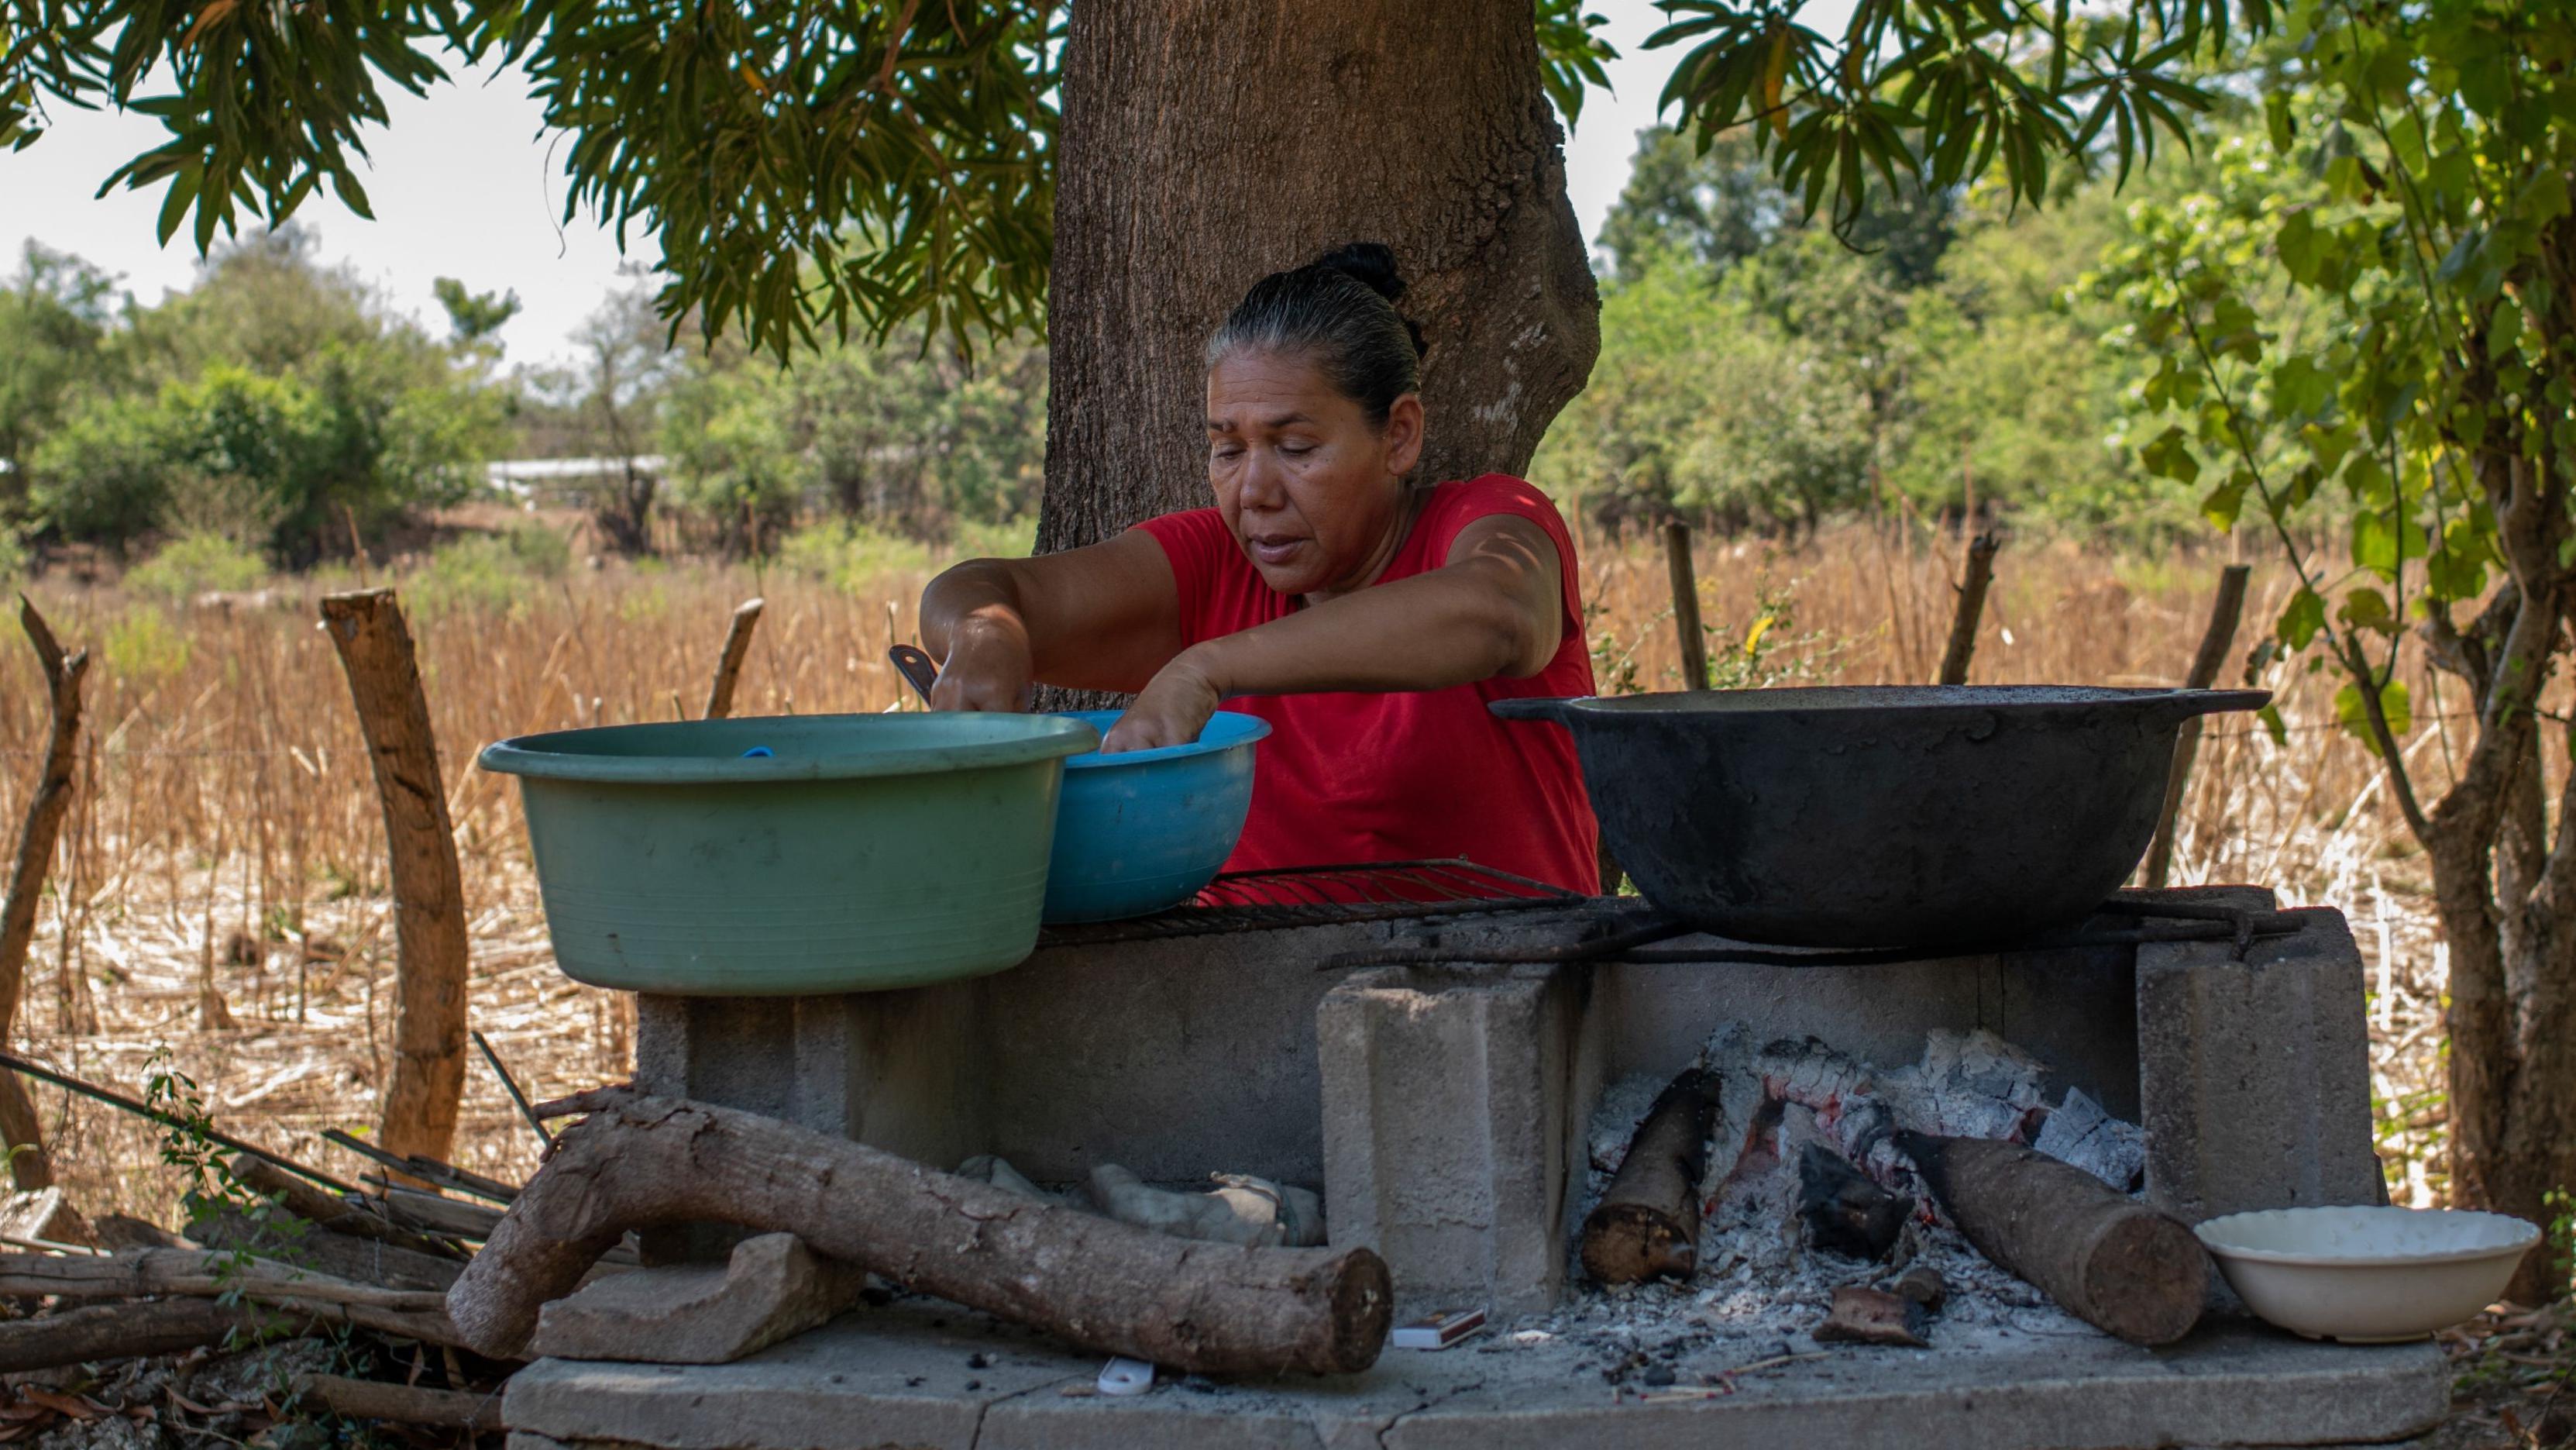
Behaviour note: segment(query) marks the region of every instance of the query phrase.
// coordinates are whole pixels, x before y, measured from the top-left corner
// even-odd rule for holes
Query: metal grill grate
[[[1040,944],[1097,944],[1249,931],[1566,907],[1591,899],[1563,888],[1458,858],[1291,868],[1221,874],[1189,904],[1156,915],[1113,922],[1047,928]]]

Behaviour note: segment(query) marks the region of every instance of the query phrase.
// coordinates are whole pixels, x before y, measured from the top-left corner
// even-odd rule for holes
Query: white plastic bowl
[[[2308,1337],[2358,1342],[2393,1342],[2421,1338],[2476,1315],[2502,1293],[2523,1255],[2539,1240],[2539,1229],[2520,1219],[2485,1212],[2377,1207],[2322,1207],[2246,1212],[2205,1221],[2195,1231],[2237,1293],[2262,1319]]]

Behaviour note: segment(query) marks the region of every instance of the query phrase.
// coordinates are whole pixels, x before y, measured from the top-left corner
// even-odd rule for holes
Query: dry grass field
[[[354,581],[284,578],[224,605],[170,602],[52,576],[29,589],[67,643],[95,650],[83,775],[39,924],[15,1048],[68,1071],[137,1091],[157,1050],[198,1081],[219,1124],[347,1175],[360,1166],[313,1135],[372,1123],[389,1053],[392,941],[378,810],[344,679],[315,621],[318,594]],[[472,1018],[536,1096],[620,1078],[631,1050],[631,1010],[553,970],[511,786],[472,767],[481,743],[528,730],[694,715],[733,605],[756,593],[769,600],[737,699],[737,714],[878,711],[911,705],[884,652],[915,634],[915,602],[927,571],[917,558],[835,579],[699,561],[530,571],[469,591],[418,563],[373,571],[410,599],[454,819],[474,945]],[[2281,692],[2289,735],[2278,745],[2248,716],[2216,718],[2184,812],[2175,880],[2269,882],[2292,904],[2331,903],[2350,915],[2374,974],[2375,1072],[2399,1200],[2438,1201],[2436,1071],[2442,960],[2426,914],[2426,875],[2371,756],[2332,725],[2330,681],[2276,665],[2261,682]],[[1714,650],[1733,674],[1768,681],[1921,682],[1935,671],[1951,613],[1957,539],[1893,523],[1841,528],[1804,547],[1704,543],[1697,560]],[[2197,642],[2221,557],[2111,558],[2066,541],[2008,541],[1972,669],[1978,682],[2177,683]],[[1672,688],[1679,678],[1665,567],[1657,541],[1590,538],[1582,572],[1605,687]],[[41,1101],[62,1177],[79,1206],[172,1220],[177,1182],[157,1164],[152,1134],[134,1121],[48,1088]],[[13,635],[0,643],[0,817],[15,826],[36,767],[45,710],[34,658]],[[509,1178],[532,1170],[536,1144],[480,1061],[473,1063],[457,1158],[464,1167]],[[2408,662],[2419,731],[2407,749],[2431,789],[2466,742],[2457,687]],[[2285,583],[2259,556],[2241,649],[2277,614]],[[1767,617],[1754,662],[1740,644]]]

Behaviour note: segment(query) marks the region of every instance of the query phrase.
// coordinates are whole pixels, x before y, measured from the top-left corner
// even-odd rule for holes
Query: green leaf
[[[2210,492],[2201,503],[2201,512],[2208,521],[2222,532],[2232,530],[2240,516],[2245,495],[2256,481],[2251,471],[2239,468],[2224,482]]]
[[[2301,208],[2286,215],[2275,234],[2275,250],[2292,279],[2305,285],[2314,285],[2318,279],[2326,251],[2334,245],[2332,233],[2320,233],[2315,227],[2309,209]]]
[[[2360,586],[2348,592],[2338,613],[2342,621],[2351,628],[2371,631],[2393,636],[2400,627],[2388,600],[2376,587]]]
[[[2287,415],[2315,415],[2323,412],[2332,397],[2334,380],[2305,355],[2292,355],[2279,364],[2272,372],[2273,405],[2276,412]]]
[[[2276,637],[2287,651],[2296,652],[2308,647],[2324,629],[2326,621],[2326,602],[2313,590],[2303,586],[2291,599],[2283,611],[2276,625]]]
[[[2200,466],[2187,437],[2178,426],[2171,426],[2140,448],[2140,464],[2152,474],[2172,478],[2187,485],[2198,480]]]
[[[2257,717],[2276,746],[2287,746],[2287,730],[2279,706],[2267,703],[2257,711]]]

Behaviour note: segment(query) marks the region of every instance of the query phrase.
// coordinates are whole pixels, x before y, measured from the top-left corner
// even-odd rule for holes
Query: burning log
[[[863,1145],[743,1112],[614,1089],[541,1108],[550,1116],[592,1114],[558,1136],[556,1151],[526,1186],[446,1299],[449,1313],[476,1350],[511,1358],[525,1345],[544,1303],[568,1293],[592,1264],[629,1229],[708,1220],[797,1235],[816,1251],[872,1270],[901,1284],[1042,1328],[1080,1346],[1201,1373],[1354,1372],[1374,1363],[1388,1333],[1393,1298],[1386,1264],[1369,1250],[1251,1249],[1172,1238],[929,1168]]]
[[[2117,1193],[2092,1175],[2026,1148],[2007,1143],[1904,1132],[1897,1144],[1920,1168],[1936,1199],[1974,1246],[1995,1263],[2027,1280],[2080,1319],[2125,1340],[2150,1347],[2171,1343],[2188,1333],[2200,1316],[2209,1270],[2205,1250],[2179,1221]]]
[[[1800,1184],[1796,1208],[1814,1246],[1851,1257],[1873,1262],[1887,1258],[1915,1209],[1914,1199],[1887,1191],[1829,1148],[1811,1141],[1801,1150],[1798,1168]]]
[[[1638,1130],[1612,1182],[1583,1225],[1579,1257],[1587,1274],[1603,1283],[1629,1283],[1660,1276],[1687,1279],[1696,1268],[1700,1210],[1697,1190],[1707,1166],[1708,1148],[1718,1110],[1718,1080],[1695,1067],[1685,1071],[1661,1092]]]

